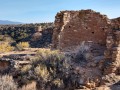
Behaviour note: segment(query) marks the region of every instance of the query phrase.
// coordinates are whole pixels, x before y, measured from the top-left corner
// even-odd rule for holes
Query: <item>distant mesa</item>
[[[24,24],[21,22],[17,22],[5,20],[0,20],[0,25],[4,25],[17,24]]]

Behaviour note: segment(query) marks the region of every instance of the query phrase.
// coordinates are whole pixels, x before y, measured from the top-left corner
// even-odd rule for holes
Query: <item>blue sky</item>
[[[102,12],[100,13],[105,14],[110,18],[115,18],[120,16],[120,0],[0,0],[0,20],[6,20],[17,21],[25,23],[48,22],[53,22],[54,20],[54,18],[57,12],[64,10],[75,10],[88,9],[92,9],[98,12]]]

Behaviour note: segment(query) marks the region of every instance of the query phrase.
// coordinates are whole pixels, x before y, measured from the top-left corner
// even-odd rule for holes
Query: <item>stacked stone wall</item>
[[[120,74],[120,18],[110,19],[108,19],[106,15],[103,15],[99,13],[92,10],[83,10],[79,11],[63,11],[57,14],[55,20],[55,27],[53,35],[53,41],[52,39],[53,48],[59,49],[66,52],[70,50],[70,52],[75,50],[76,49],[77,51],[77,48],[75,48],[80,46],[81,49],[81,45],[84,43],[82,50],[84,49],[86,50],[84,54],[83,56],[88,56],[84,58],[87,62],[86,63],[85,62],[86,66],[85,68],[90,69],[92,72],[92,76],[93,75],[95,76],[89,79],[94,79],[96,78],[94,77],[99,77],[99,81],[100,81],[99,85],[105,85],[106,83],[110,83],[108,84],[111,85],[114,83],[119,81],[120,80],[115,78],[120,78],[119,76]],[[95,69],[93,72],[92,69],[95,68],[96,70],[97,73],[98,71],[100,75],[95,75],[94,73]],[[85,79],[89,77],[91,75],[88,75]],[[83,58],[79,58],[81,59],[78,59],[82,61]],[[88,71],[87,73],[91,73],[91,72]],[[96,83],[95,80],[92,81]],[[90,47],[88,48],[86,49],[86,47]],[[110,78],[113,77],[112,79]]]

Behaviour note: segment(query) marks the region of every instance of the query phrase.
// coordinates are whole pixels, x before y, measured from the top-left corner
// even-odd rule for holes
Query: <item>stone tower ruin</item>
[[[65,49],[69,48],[73,46],[80,45],[83,41],[92,42],[98,44],[105,45],[106,43],[107,34],[110,30],[110,21],[105,15],[101,15],[100,13],[95,12],[91,10],[82,10],[80,11],[63,11],[59,13],[56,15],[55,26],[53,38],[53,46],[54,48]]]
[[[96,12],[92,10],[82,10],[78,11],[62,11],[58,13],[57,14],[55,18],[55,26],[53,36],[53,48],[59,49],[63,51],[73,50],[74,49],[84,43],[83,47],[84,46],[90,46],[88,50],[86,51],[87,53],[88,58],[92,60],[89,62],[94,62],[93,58],[99,58],[100,60],[104,60],[102,64],[104,67],[104,69],[102,71],[103,74],[118,73],[120,73],[120,34],[120,18],[112,19],[108,19],[106,15],[103,15],[98,12]],[[88,57],[92,55],[92,59],[91,57]]]

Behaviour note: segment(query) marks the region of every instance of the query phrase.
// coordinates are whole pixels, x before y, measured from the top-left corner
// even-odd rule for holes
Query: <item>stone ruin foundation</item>
[[[10,65],[10,62],[6,61],[0,61],[0,72],[5,71],[3,70],[8,70]]]
[[[57,14],[55,18],[55,23],[54,21],[55,26],[53,36],[53,46],[51,46],[55,49],[60,49],[61,51],[68,52],[74,52],[72,53],[78,52],[76,53],[80,52],[80,54],[78,54],[79,60],[82,61],[83,59],[86,60],[85,67],[81,67],[81,65],[73,64],[75,70],[77,67],[77,71],[82,75],[82,81],[80,78],[80,82],[83,83],[91,83],[91,87],[102,85],[111,85],[116,83],[120,81],[120,18],[110,19],[108,19],[106,15],[103,15],[98,12],[96,12],[92,10],[81,10],[79,11],[62,11],[58,13]],[[120,87],[119,89],[116,90],[120,90]],[[90,87],[90,85],[87,86]],[[82,58],[81,56],[82,54]],[[82,71],[83,69],[83,73]]]

